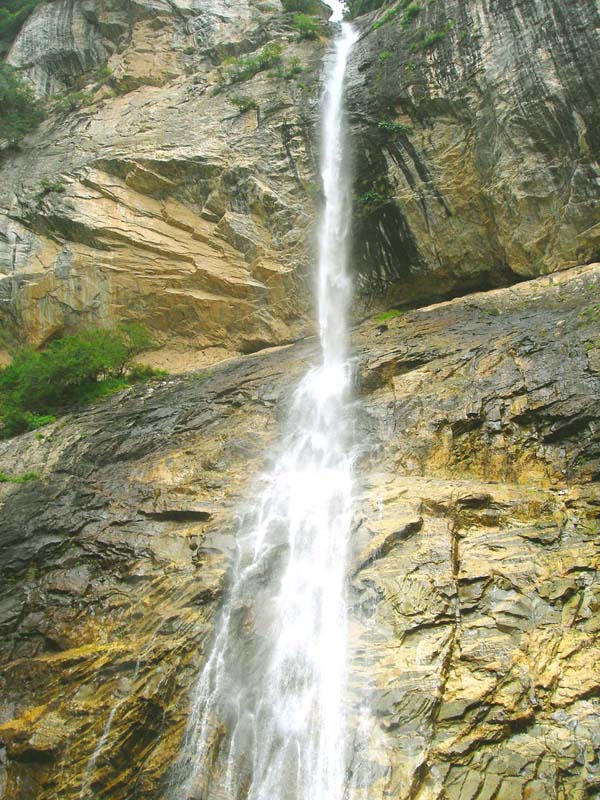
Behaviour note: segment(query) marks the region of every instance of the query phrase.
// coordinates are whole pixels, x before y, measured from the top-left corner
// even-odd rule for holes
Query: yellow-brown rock
[[[41,344],[56,334],[127,320],[143,323],[167,349],[198,353],[217,347],[231,355],[289,341],[311,329],[306,314],[310,292],[305,268],[313,216],[314,163],[311,132],[323,42],[298,43],[287,18],[269,3],[211,3],[177,4],[142,2],[125,9],[119,4],[59,0],[35,10],[14,44],[8,59],[34,82],[39,95],[53,94],[47,120],[20,148],[4,157],[0,187],[0,318],[9,342]],[[240,84],[227,85],[226,58],[255,58],[270,41],[282,48],[279,69],[261,72]],[[244,112],[233,102],[239,96],[250,97],[256,107]],[[69,95],[65,83],[81,87]],[[216,360],[208,354],[194,362]]]
[[[600,322],[595,302],[600,284],[600,265],[590,265],[503,289],[423,308],[382,322],[367,320],[353,332],[358,362],[358,435],[363,443],[349,580],[351,618],[350,707],[351,782],[370,800],[474,800],[560,800],[592,797],[598,782],[600,691],[598,426],[600,375],[588,367],[588,356],[600,339]],[[178,752],[192,685],[213,630],[237,533],[235,514],[243,507],[277,437],[287,393],[316,352],[311,341],[231,361],[196,374],[132,390],[46,428],[0,445],[0,472],[39,471],[41,480],[20,485],[0,484],[1,628],[0,784],[7,800],[163,799],[166,776]]]

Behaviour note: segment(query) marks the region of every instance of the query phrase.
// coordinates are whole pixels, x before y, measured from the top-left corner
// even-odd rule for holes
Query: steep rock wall
[[[0,192],[0,316],[12,338],[37,344],[60,332],[134,319],[147,325],[162,343],[172,348],[249,351],[297,337],[305,331],[308,291],[305,264],[311,241],[314,160],[312,115],[318,95],[318,72],[325,42],[300,43],[278,3],[123,3],[60,0],[40,6],[25,25],[8,58],[28,75],[41,94],[60,90],[47,119],[17,152],[5,152]],[[281,64],[233,86],[222,85],[227,57],[256,57],[269,42],[282,48]],[[234,104],[239,95],[247,105]]]
[[[368,319],[354,334],[358,363],[359,433],[363,448],[350,580],[351,631],[350,742],[355,751],[350,776],[370,800],[471,800],[475,797],[511,800],[581,800],[594,795],[600,781],[599,570],[600,361],[599,264],[407,313],[383,324]],[[314,356],[315,343],[307,342],[214,367],[211,371],[134,390],[33,434],[0,445],[0,470],[14,474],[37,470],[41,480],[22,485],[0,484],[0,661],[0,786],[6,800],[162,799],[169,768],[176,756],[189,707],[189,693],[211,637],[238,531],[235,520],[276,440],[290,388]],[[250,612],[239,636],[253,635]],[[367,726],[359,708],[373,709]]]
[[[597,254],[600,242],[599,192],[600,122],[599,114],[600,20],[595,0],[566,3],[561,0],[487,0],[416,2],[387,3],[381,10],[356,20],[363,34],[355,52],[349,96],[356,142],[356,190],[355,243],[357,267],[367,293],[388,292],[388,302],[409,302],[480,287],[505,284],[589,261]]]
[[[307,331],[307,270],[317,198],[314,147],[318,76],[326,42],[297,41],[278,2],[100,2],[96,0],[55,0],[38,7],[13,45],[8,59],[32,80],[40,94],[55,96],[48,119],[17,153],[4,153],[0,189],[0,316],[12,339],[40,343],[62,331],[134,318],[147,324],[165,347],[164,363],[173,362],[174,351],[204,350],[208,360],[293,339]],[[348,93],[355,147],[355,262],[362,298],[388,304],[417,303],[481,287],[505,284],[589,261],[598,253],[598,12],[593,0],[580,0],[570,7],[557,0],[483,2],[419,2],[407,21],[408,3],[394,3],[355,21],[363,33],[351,60]],[[269,41],[282,44],[286,79],[265,71],[218,94],[219,70],[226,57],[258,53]],[[259,105],[242,113],[230,100],[239,94]]]

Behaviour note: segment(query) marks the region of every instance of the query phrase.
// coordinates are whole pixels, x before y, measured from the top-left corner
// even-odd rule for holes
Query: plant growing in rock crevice
[[[223,62],[224,69],[221,70],[220,79],[220,84],[233,84],[247,81],[254,77],[258,73],[277,66],[281,63],[283,49],[281,45],[271,42],[265,46],[261,52],[254,56],[231,58]]]
[[[21,484],[33,481],[38,480],[40,476],[39,473],[33,471],[14,475],[10,475],[4,472],[0,472],[0,483],[4,483]]]
[[[386,120],[378,122],[378,129],[385,132],[395,133],[399,133],[408,134],[412,132],[412,127],[408,125],[401,122]]]
[[[413,19],[421,12],[422,6],[417,2],[412,2],[407,6],[403,15],[401,23],[401,27],[404,29],[408,28]]]
[[[377,209],[393,201],[393,197],[389,194],[385,194],[377,189],[371,189],[366,191],[357,197],[357,201],[358,203],[366,213],[371,213]]]
[[[259,110],[259,105],[255,99],[247,96],[240,95],[236,95],[229,98],[229,102],[233,105],[238,109],[241,114],[250,110]]]
[[[296,56],[288,61],[279,65],[277,68],[269,72],[268,76],[272,78],[276,78],[288,81],[298,77],[304,70],[304,68]]]
[[[30,86],[24,82],[16,70],[6,63],[0,62],[0,139],[4,139],[11,144],[17,144],[26,135],[35,129],[44,117],[43,111]]]
[[[141,352],[154,346],[152,336],[139,324],[128,324],[112,329],[91,330],[55,340],[44,350],[36,351],[31,348],[24,348],[16,352],[10,365],[0,369],[0,439],[35,429],[54,420],[56,415],[72,404],[88,402],[106,396],[135,382],[166,376],[164,372],[133,363],[134,358]]]
[[[455,20],[449,20],[440,30],[427,34],[424,31],[420,33],[420,38],[410,46],[411,52],[423,51],[429,49],[430,49],[445,38],[449,32],[453,30],[455,26]]]
[[[320,33],[320,26],[318,18],[303,14],[296,14],[293,18],[292,25],[293,29],[298,32],[298,39],[301,40],[305,39],[309,40],[313,40],[317,39]]]

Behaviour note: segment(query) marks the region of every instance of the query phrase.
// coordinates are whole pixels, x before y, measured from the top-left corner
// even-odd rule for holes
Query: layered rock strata
[[[487,286],[497,286],[593,260],[599,253],[600,99],[598,92],[600,16],[594,0],[566,4],[560,0],[536,0],[524,3],[517,0],[443,0],[406,2],[401,0],[357,20],[363,34],[356,49],[348,94],[353,116],[357,155],[355,241],[363,288],[369,294],[387,293],[388,301],[404,304]]]
[[[556,800],[592,797],[599,786],[600,679],[598,675],[600,587],[598,575],[600,349],[599,264],[406,313],[386,321],[366,320],[353,332],[357,359],[357,437],[362,446],[349,592],[351,612],[351,779],[370,798]],[[0,784],[6,800],[161,798],[187,717],[189,692],[211,638],[238,529],[235,517],[260,484],[259,474],[276,442],[291,387],[315,356],[316,344],[309,341],[216,366],[212,370],[137,389],[0,446],[0,470],[15,475],[36,471],[41,478],[24,484],[0,484],[1,501]],[[250,614],[240,635],[253,635]]]
[[[179,351],[249,352],[294,338],[307,329],[306,309],[310,292],[304,267],[311,238],[314,163],[312,115],[319,95],[318,76],[326,39],[302,43],[277,3],[123,3],[59,0],[41,5],[29,19],[10,51],[9,61],[33,81],[39,94],[49,98],[49,117],[18,151],[5,151],[0,186],[0,316],[9,340],[40,344],[53,336],[80,328],[136,320],[151,329],[160,343]],[[259,59],[268,45],[281,49],[280,62],[232,85],[231,73],[245,59]]]

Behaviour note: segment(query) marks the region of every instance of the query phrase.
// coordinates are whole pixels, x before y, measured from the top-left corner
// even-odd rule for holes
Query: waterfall
[[[179,761],[170,778],[171,798],[245,798],[249,800],[341,800],[344,793],[345,762],[344,707],[347,626],[345,594],[346,558],[353,502],[353,468],[349,432],[350,369],[348,364],[347,321],[352,287],[347,268],[352,195],[346,160],[343,89],[347,60],[356,35],[350,25],[343,23],[328,63],[322,100],[320,169],[325,200],[319,227],[318,282],[318,313],[321,359],[304,377],[293,396],[285,435],[273,468],[263,478],[255,508],[242,519],[230,591],[205,665],[193,691],[189,721]],[[332,0],[333,21],[341,21],[344,4]]]

